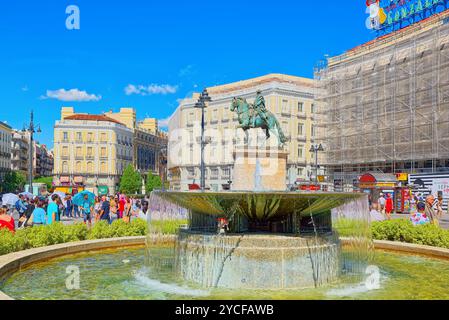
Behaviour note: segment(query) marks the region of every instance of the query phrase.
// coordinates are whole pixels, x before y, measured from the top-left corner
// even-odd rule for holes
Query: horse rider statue
[[[254,104],[254,109],[256,112],[264,122],[264,123],[268,125],[268,120],[267,115],[268,109],[267,111],[265,100],[260,90],[258,90],[256,94],[256,96]],[[257,117],[253,117],[253,126],[255,129],[256,125],[256,121]]]

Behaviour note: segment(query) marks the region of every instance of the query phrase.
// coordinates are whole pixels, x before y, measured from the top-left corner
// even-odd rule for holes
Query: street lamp
[[[310,151],[311,153],[315,153],[315,184],[318,185],[318,152],[323,152],[324,150],[322,144],[318,144],[320,145],[312,145]]]
[[[204,89],[199,98],[197,103],[194,106],[194,108],[199,108],[202,110],[201,131],[201,163],[200,167],[201,175],[201,184],[200,186],[202,191],[205,191],[205,172],[204,153],[205,145],[206,143],[204,135],[205,131],[205,113],[206,103],[211,101],[211,99],[207,91],[207,89]]]
[[[22,131],[25,132],[29,132],[30,136],[29,145],[29,163],[28,168],[29,184],[29,188],[28,192],[33,194],[33,171],[34,145],[34,133],[38,132],[40,135],[41,131],[40,125],[35,126],[34,121],[34,115],[33,111],[31,111],[30,116],[30,122],[27,129],[26,125],[25,125]]]

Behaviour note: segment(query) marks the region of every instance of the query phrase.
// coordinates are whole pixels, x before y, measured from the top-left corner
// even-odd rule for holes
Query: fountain
[[[351,193],[238,192],[217,193],[213,192],[155,192],[154,196],[190,209],[189,228],[184,230],[180,230],[174,250],[174,272],[183,279],[206,288],[217,287],[235,289],[292,289],[324,286],[335,282],[344,270],[351,269],[355,274],[362,275],[367,263],[367,253],[369,249],[369,237],[363,228],[357,227],[360,237],[353,238],[358,264],[346,265],[342,255],[338,231],[332,224],[340,219],[355,221],[360,226],[368,226],[368,216],[363,207],[367,200],[363,195]],[[229,220],[230,232],[225,236],[218,234],[217,221],[220,217]],[[339,214],[342,207],[345,215]],[[158,238],[154,234],[152,239]],[[350,261],[354,261],[353,254]]]
[[[227,192],[154,192],[152,196],[190,210],[188,229],[180,231],[175,245],[174,272],[182,279],[207,288],[215,287],[235,289],[290,289],[325,286],[336,281],[343,271],[361,275],[367,262],[369,247],[369,213],[366,196],[354,193],[309,193],[287,192],[286,179],[288,153],[281,147],[287,141],[275,116],[262,107],[259,111],[241,98],[233,100],[232,110],[238,113],[241,127],[246,133],[255,127],[265,129],[268,140],[271,131],[277,139],[278,145],[274,147],[259,144],[238,146],[235,151],[233,191]],[[342,254],[338,227],[349,221],[354,225],[351,264],[347,263]],[[220,220],[228,221],[229,232],[225,235],[218,232],[218,224]],[[150,224],[151,243],[157,242],[157,235]],[[260,92],[256,101],[264,102]],[[343,207],[343,215],[339,209]]]

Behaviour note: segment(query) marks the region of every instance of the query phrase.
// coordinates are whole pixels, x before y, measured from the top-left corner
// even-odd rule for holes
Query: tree
[[[120,181],[120,185],[119,189],[121,193],[130,194],[136,194],[141,192],[142,184],[142,179],[139,173],[135,170],[134,169],[132,165],[130,164],[124,171]]]
[[[12,171],[6,174],[3,181],[2,186],[2,191],[5,192],[14,193],[18,191],[22,191],[24,186],[26,183],[26,178],[24,174],[20,172]]]
[[[34,179],[33,183],[42,183],[46,184],[47,188],[48,192],[49,191],[52,189],[53,183],[53,178],[51,177],[41,177]]]
[[[146,193],[150,193],[156,189],[160,189],[162,186],[162,182],[161,178],[157,175],[152,174],[154,173],[149,172],[147,178],[147,180],[145,186]]]

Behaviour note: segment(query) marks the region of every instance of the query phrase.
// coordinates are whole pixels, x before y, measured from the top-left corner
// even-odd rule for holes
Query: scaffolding
[[[350,184],[363,172],[372,171],[381,171],[387,173],[413,173],[449,171],[449,10],[448,10],[414,26],[370,42],[337,57],[330,58],[315,68],[315,78],[317,82],[316,98],[318,102],[317,123],[319,137],[325,147],[326,151],[320,162],[326,167],[329,182],[338,179]]]

